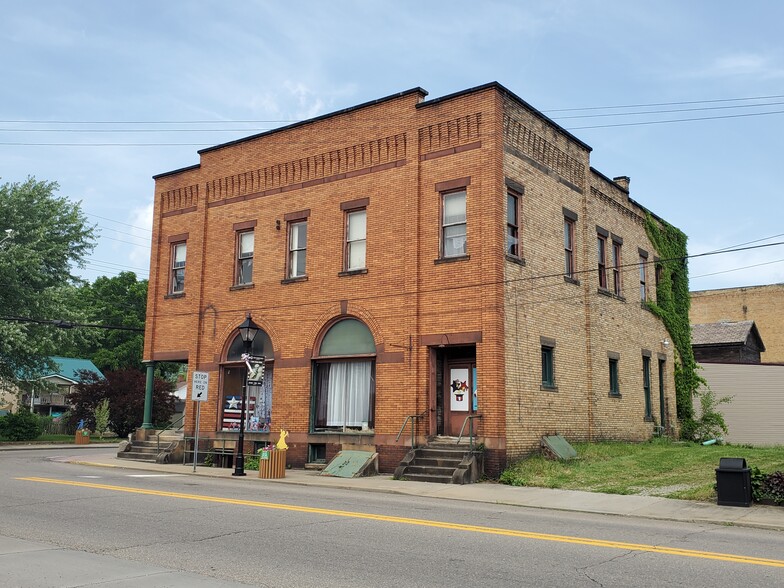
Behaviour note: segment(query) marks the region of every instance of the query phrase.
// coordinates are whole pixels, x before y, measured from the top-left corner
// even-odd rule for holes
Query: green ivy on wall
[[[683,232],[662,220],[653,218],[651,214],[647,212],[645,222],[646,233],[660,256],[656,269],[658,277],[656,292],[656,301],[647,303],[649,309],[662,320],[672,340],[676,352],[674,370],[676,393],[677,415],[682,424],[693,419],[692,397],[704,380],[699,376],[691,345],[691,332],[689,316],[690,298],[688,281],[687,246],[687,237]]]

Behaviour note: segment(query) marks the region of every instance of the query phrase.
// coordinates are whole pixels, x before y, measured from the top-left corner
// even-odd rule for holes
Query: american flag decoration
[[[226,395],[223,407],[222,430],[238,431],[240,427],[241,411],[241,395]],[[256,401],[256,397],[249,397],[246,404],[246,420],[249,415],[254,413]],[[246,421],[246,426],[249,424]]]

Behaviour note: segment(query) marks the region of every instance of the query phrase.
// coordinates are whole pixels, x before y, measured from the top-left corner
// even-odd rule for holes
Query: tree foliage
[[[33,375],[46,366],[44,358],[57,353],[66,335],[47,325],[11,321],[7,317],[22,317],[44,320],[61,319],[68,309],[63,304],[63,287],[77,283],[77,278],[70,273],[73,266],[82,267],[86,255],[94,248],[94,234],[78,204],[56,195],[58,184],[28,178],[25,182],[0,184],[0,238],[5,237],[7,228],[13,230],[13,235],[0,246],[0,313],[5,318],[0,321],[0,378],[14,379],[21,374]]]
[[[97,405],[94,411],[95,427],[95,432],[99,434],[99,435],[102,440],[104,434],[107,430],[109,422],[110,413],[109,406],[109,400],[104,397]]]
[[[123,272],[114,277],[99,277],[91,284],[84,284],[63,295],[69,297],[72,307],[79,309],[82,323],[137,329],[143,329],[145,322],[147,287],[147,280],[138,281],[134,272]],[[78,328],[72,330],[76,336],[72,337],[64,346],[59,354],[75,357],[89,358],[101,371],[110,370],[131,369],[142,370],[143,331],[95,328]]]
[[[75,423],[83,419],[90,429],[96,430],[95,413],[98,404],[105,399],[109,401],[109,428],[119,436],[124,437],[143,424],[146,377],[143,372],[133,369],[122,369],[105,372],[105,379],[101,379],[96,373],[86,371],[80,372],[82,382],[74,387],[73,391],[68,395],[67,400],[74,408],[69,413],[70,420]],[[154,423],[166,423],[174,411],[173,384],[162,379],[155,378],[153,390],[153,409],[152,418]]]

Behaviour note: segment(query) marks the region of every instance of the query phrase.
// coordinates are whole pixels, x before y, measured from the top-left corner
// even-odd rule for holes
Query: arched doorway
[[[227,350],[225,358],[221,365],[221,399],[218,418],[218,431],[239,431],[241,416],[241,406],[243,379],[247,368],[241,357],[244,352],[244,344],[237,333]],[[252,344],[251,355],[265,357],[264,385],[249,385],[246,400],[246,415],[245,430],[249,432],[269,432],[271,424],[273,392],[273,366],[274,350],[270,339],[266,332],[259,330]]]
[[[313,361],[313,393],[312,430],[317,431],[368,431],[374,429],[375,385],[375,371],[376,349],[372,334],[366,325],[356,318],[345,318],[332,324],[321,338],[317,354]]]

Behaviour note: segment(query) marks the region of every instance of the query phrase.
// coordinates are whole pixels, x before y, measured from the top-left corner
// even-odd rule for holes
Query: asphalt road
[[[322,488],[285,485],[240,479],[165,475],[64,463],[52,450],[0,452],[0,583],[4,586],[84,586],[191,586],[229,586],[228,581],[260,586],[525,586],[548,587],[614,586],[765,587],[784,585],[784,532],[724,526],[692,524],[544,510]],[[106,576],[108,570],[117,572],[127,583]]]

